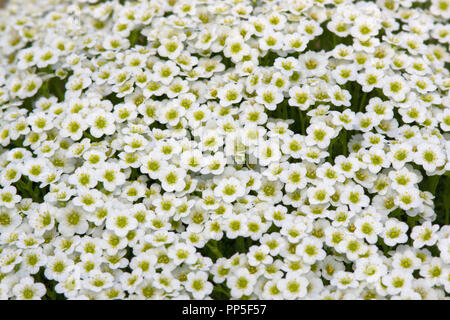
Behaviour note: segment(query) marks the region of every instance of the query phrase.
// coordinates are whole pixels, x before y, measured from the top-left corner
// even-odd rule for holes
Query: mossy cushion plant
[[[0,299],[446,299],[450,291],[450,153],[449,0],[360,1],[344,0],[12,0],[0,12],[0,283]]]

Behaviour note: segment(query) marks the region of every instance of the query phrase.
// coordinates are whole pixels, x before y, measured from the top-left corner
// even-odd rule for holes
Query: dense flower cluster
[[[450,53],[450,0],[384,0],[370,1],[332,0],[151,0],[129,1],[66,0],[15,0],[0,12],[0,259],[0,299],[186,299],[327,299],[442,299],[450,294],[450,134]]]

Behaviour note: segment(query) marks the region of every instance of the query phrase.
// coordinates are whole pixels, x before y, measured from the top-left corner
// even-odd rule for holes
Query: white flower
[[[135,217],[131,216],[129,212],[113,211],[109,213],[106,219],[106,228],[114,232],[120,237],[126,236],[129,231],[134,229],[137,227],[138,223]]]
[[[73,261],[68,258],[63,254],[56,254],[56,255],[49,257],[44,273],[45,277],[51,280],[59,280],[66,279],[74,268]]]
[[[289,94],[290,98],[288,102],[289,102],[289,105],[298,107],[302,110],[307,110],[314,101],[309,86],[305,86],[301,87],[297,86],[293,86],[293,87],[289,89]]]
[[[17,299],[22,300],[40,300],[42,296],[44,296],[46,292],[45,286],[41,283],[35,283],[33,277],[26,277],[21,279],[19,283],[14,286],[12,290]]]
[[[86,219],[86,215],[82,209],[78,209],[70,206],[59,210],[57,214],[58,230],[63,235],[67,237],[71,237],[75,234],[84,234],[87,230],[89,226]]]
[[[402,77],[398,75],[396,75],[389,77],[385,77],[383,80],[384,84],[383,85],[383,92],[386,96],[390,97],[396,101],[401,101],[405,99],[406,97],[406,93],[408,93],[409,89],[408,85],[403,77]]]
[[[69,177],[68,181],[72,184],[81,189],[90,189],[94,188],[97,184],[98,181],[96,176],[91,168],[87,167],[81,167],[76,169],[74,173]]]
[[[431,172],[435,171],[437,167],[441,167],[445,162],[445,157],[440,147],[433,144],[428,144],[422,143],[417,146],[417,151],[414,155],[414,162],[418,164],[423,166],[423,167],[427,172]]]
[[[377,34],[380,26],[376,19],[372,17],[364,16],[360,15],[362,16],[357,17],[353,22],[353,27],[351,27],[350,31],[351,35],[357,38],[362,41],[366,41]]]
[[[85,210],[89,212],[94,212],[97,207],[101,207],[103,205],[102,194],[100,191],[96,190],[84,190],[80,192],[79,192],[78,196],[73,199],[73,205],[81,207]]]
[[[264,51],[269,50],[278,50],[282,48],[283,42],[283,34],[279,32],[276,32],[268,28],[264,31],[264,32],[263,36],[259,39],[259,45],[260,49]]]
[[[304,238],[301,242],[296,248],[296,253],[302,257],[304,262],[310,264],[314,264],[318,260],[323,260],[325,257],[325,252],[322,248],[322,241],[312,238]]]
[[[13,186],[9,186],[2,189],[0,189],[0,206],[2,206],[11,209],[15,207],[16,203],[17,203],[21,200],[21,196],[17,195],[17,189]]]
[[[186,173],[184,169],[176,167],[172,165],[168,166],[161,171],[159,179],[160,179],[162,183],[162,187],[165,191],[170,192],[176,191],[177,192],[181,191],[185,188],[186,184],[185,179]]]
[[[382,168],[387,168],[390,164],[388,158],[387,158],[385,153],[382,149],[377,146],[373,146],[363,154],[362,158],[363,160],[367,165],[368,170],[373,173],[375,174],[379,172]]]
[[[283,96],[278,88],[272,85],[267,85],[269,86],[263,86],[259,87],[256,91],[257,95],[256,100],[259,103],[263,105],[269,110],[274,110],[276,109],[276,105],[280,103],[283,99]]]
[[[116,130],[114,123],[114,119],[113,115],[108,112],[103,111],[105,110],[98,109],[91,113],[89,113],[86,120],[90,127],[90,132],[95,138],[99,138],[105,134],[108,135],[112,135]]]
[[[36,93],[40,88],[43,82],[41,78],[33,74],[26,76],[26,77],[23,81],[20,89],[18,93],[19,98],[23,99],[34,96]]]
[[[331,137],[332,139],[335,133],[333,129],[322,123],[315,123],[307,128],[307,135],[305,139],[306,144],[311,146],[316,144],[320,148],[325,149],[330,143]]]
[[[171,38],[173,39],[163,39],[160,46],[158,48],[158,54],[163,57],[167,57],[168,59],[173,60],[177,58],[179,56],[183,49],[183,45],[181,41],[180,41],[175,37]]]
[[[241,84],[239,84],[229,83],[219,89],[217,95],[220,99],[220,104],[223,106],[228,106],[233,104],[238,103],[241,101],[242,97],[241,93],[243,88]]]
[[[355,288],[358,286],[358,282],[355,278],[354,274],[350,272],[342,271],[337,271],[333,276],[331,280],[331,284],[335,286],[339,289],[342,289]]]
[[[387,273],[387,267],[385,266],[380,258],[376,256],[374,256],[367,258],[362,258],[356,261],[356,265],[355,274],[356,279],[361,280],[367,281],[369,283],[374,283],[377,281]]]
[[[409,289],[413,278],[412,274],[406,272],[402,270],[393,270],[386,275],[382,277],[382,281],[385,286],[387,286],[387,293],[391,295],[399,294],[407,289]]]
[[[233,239],[237,238],[239,236],[247,236],[248,230],[247,231],[248,225],[247,223],[248,219],[245,215],[236,215],[238,216],[234,216],[230,217],[224,221],[224,230],[228,238]]]
[[[83,131],[87,129],[88,128],[88,124],[82,118],[79,114],[71,114],[66,118],[62,121],[61,126],[62,127],[60,133],[62,137],[69,137],[73,140],[75,141],[80,140],[83,134]]]
[[[402,247],[402,250],[397,250],[393,257],[392,265],[394,269],[403,270],[401,269],[408,270],[409,273],[410,272],[414,270],[419,268],[421,261],[412,250],[406,247]]]
[[[300,72],[304,72],[305,76],[309,77],[316,76],[320,77],[324,75],[327,71],[326,67],[328,63],[326,55],[322,53],[316,53],[308,52],[299,56],[300,66]]]
[[[435,244],[438,239],[437,231],[439,230],[439,225],[433,225],[428,221],[423,224],[416,226],[412,229],[411,238],[414,240],[413,245],[416,248],[420,248],[424,246],[431,246]]]
[[[368,243],[373,244],[377,243],[378,235],[382,230],[382,224],[374,218],[370,216],[366,216],[362,218],[357,218],[355,221],[355,227],[356,229],[354,233],[359,238],[364,238]]]
[[[278,281],[278,286],[279,286],[284,298],[289,300],[298,299],[305,297],[307,293],[309,282],[306,278],[294,272],[288,272],[284,278]]]
[[[114,279],[112,275],[108,273],[99,271],[100,270],[94,270],[89,276],[89,277],[83,280],[82,285],[84,288],[90,290],[94,292],[99,292],[104,289],[106,289],[112,286],[113,280]]]
[[[384,231],[380,234],[387,246],[393,246],[399,243],[404,243],[409,239],[405,232],[409,229],[407,224],[396,219],[391,218],[386,221],[384,227]]]
[[[116,187],[122,185],[125,181],[125,175],[121,171],[120,167],[117,163],[107,162],[102,166],[102,169],[96,172],[95,178],[102,182],[105,189],[109,191],[113,191]]]
[[[244,268],[239,268],[234,274],[227,278],[227,285],[231,290],[231,296],[235,298],[239,298],[245,295],[245,296],[250,295],[256,282],[256,278],[250,274],[248,270]]]
[[[341,194],[340,198],[342,203],[349,205],[351,209],[356,210],[360,210],[360,209],[368,206],[369,204],[370,199],[364,194],[364,190],[361,186],[357,185],[353,185],[355,186],[345,186]]]
[[[208,279],[208,273],[201,271],[194,273],[189,273],[187,276],[187,283],[185,286],[187,291],[191,292],[195,300],[196,299],[202,299],[213,291],[213,287],[211,283],[207,281]]]
[[[38,235],[42,235],[45,232],[50,230],[54,227],[55,223],[55,208],[48,204],[43,203],[39,205],[40,206],[30,213],[29,221],[30,225],[34,228],[34,232]]]
[[[164,63],[162,62],[156,62],[154,66],[153,65],[153,70],[155,73],[153,77],[154,80],[162,82],[164,85],[168,85],[173,79],[174,77],[178,75],[180,69],[179,68],[175,63],[171,61],[168,61]]]

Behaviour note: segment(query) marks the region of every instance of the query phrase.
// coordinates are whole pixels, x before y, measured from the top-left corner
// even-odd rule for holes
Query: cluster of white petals
[[[387,0],[365,1],[337,0],[12,0],[0,14],[0,299],[446,299],[450,293],[450,23],[450,0]]]

